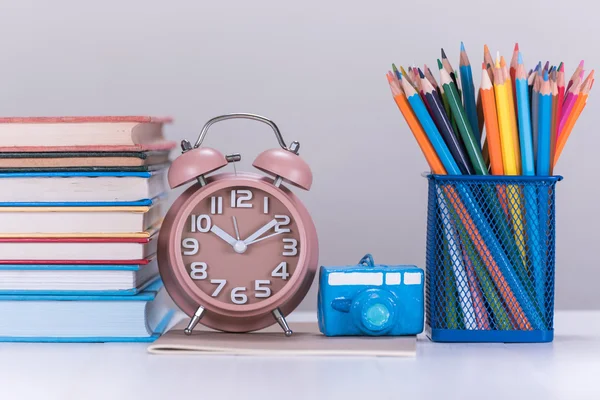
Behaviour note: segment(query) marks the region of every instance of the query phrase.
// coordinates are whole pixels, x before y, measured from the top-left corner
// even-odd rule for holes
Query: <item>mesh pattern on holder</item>
[[[555,234],[555,184],[563,177],[483,176],[451,176],[429,175],[426,263],[426,322],[428,335],[433,341],[546,342],[553,340]]]

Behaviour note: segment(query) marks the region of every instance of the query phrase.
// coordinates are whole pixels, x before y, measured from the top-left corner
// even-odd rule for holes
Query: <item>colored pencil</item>
[[[425,77],[422,71],[419,70],[421,83],[424,93],[425,100],[432,117],[449,149],[460,169],[462,174],[467,174],[471,175],[475,173],[468,158],[466,150],[457,133],[453,131],[450,122],[442,104],[440,103],[437,92]]]
[[[493,84],[493,68],[494,62],[490,52],[489,48],[486,43],[484,46],[484,63],[488,72],[489,77]]]
[[[567,119],[571,113],[571,111],[576,101],[580,91],[582,84],[582,79],[579,75],[573,79],[571,86],[566,93],[562,111],[561,112],[561,117],[558,130],[559,136],[562,131]]]
[[[447,96],[452,113],[455,117],[457,125],[470,160],[475,172],[479,175],[488,175],[487,167],[484,162],[479,143],[476,138],[467,119],[466,114],[459,96],[456,87],[452,81],[450,76],[444,68],[439,71],[441,75],[440,82]]]
[[[461,175],[460,169],[453,158],[449,149],[442,138],[440,133],[433,120],[427,110],[422,100],[411,85],[407,83],[403,76],[400,82],[401,82],[403,90],[412,109],[427,135],[440,159],[445,167],[448,173],[452,175]]]
[[[552,111],[551,116],[550,147],[550,156],[549,175],[553,175],[553,157],[555,153],[556,140],[558,135],[557,113],[558,109],[558,95],[557,76],[557,72],[554,66],[553,68],[552,66],[550,74],[550,84],[552,100],[552,104],[551,109]]]
[[[564,69],[564,65],[565,64],[561,63],[558,70],[557,77],[557,87],[558,91],[557,100],[557,108],[555,118],[555,127],[556,131],[552,134],[556,135],[555,140],[555,144],[553,152],[551,156],[552,164],[551,169],[553,174],[555,156],[556,154],[556,142],[558,141],[559,131],[559,124],[562,112],[565,93],[565,84]]]
[[[573,74],[569,80],[566,89],[567,93],[575,81],[576,78],[580,77],[581,72],[583,71],[584,65],[584,60],[581,60],[578,66],[573,73]]]
[[[494,87],[499,130],[501,142],[504,175],[518,175],[516,157],[514,150],[512,127],[509,112],[510,114],[509,104],[510,100],[508,96],[507,87],[508,83],[505,79],[503,72],[500,66],[500,61],[498,58],[494,69]]]
[[[449,61],[443,48],[441,49],[442,63],[442,64],[444,68],[448,73],[457,88],[457,90],[460,91],[460,86],[458,75],[456,74]],[[460,97],[461,96],[460,92],[459,93]]]
[[[569,137],[581,113],[585,107],[592,86],[594,81],[594,70],[592,70],[586,79],[580,94],[574,107],[563,129],[559,134],[557,141],[554,159],[554,166],[557,163]]]
[[[480,89],[481,96],[484,113],[485,128],[490,160],[491,172],[494,175],[503,175],[504,171],[503,166],[502,153],[496,108],[495,97],[492,83],[487,71],[485,63],[482,64],[482,77]]]
[[[412,79],[412,74],[408,73],[401,65],[400,69],[401,75],[402,76],[414,87],[412,88],[416,88],[416,86]],[[400,77],[397,78],[400,79]]]
[[[522,174],[528,176],[535,176],[535,167],[533,151],[532,129],[531,122],[531,115],[529,97],[528,83],[523,62],[521,52],[518,56],[517,66],[515,73],[515,83],[517,103],[518,116],[522,165]]]
[[[534,152],[534,162],[536,162],[537,164],[538,138],[539,102],[540,81],[540,77],[541,69],[537,69],[539,70],[535,74],[532,93],[531,106],[532,128],[532,140]]]
[[[521,174],[521,162],[520,151],[519,136],[516,113],[513,87],[512,85],[508,68],[503,57],[501,57],[500,60],[501,66],[505,80],[507,81],[507,95],[509,99],[508,105],[510,122],[512,126],[511,131],[513,138],[512,142],[514,147],[515,158],[516,162],[517,174]]]
[[[454,132],[458,132],[458,129],[455,118],[451,111],[447,96],[442,86],[440,86],[440,92],[446,113],[450,120]],[[437,61],[438,69],[440,70],[444,68],[442,62],[439,58]]]
[[[438,155],[428,138],[423,131],[416,117],[405,96],[399,81],[392,73],[388,73],[387,77],[394,99],[416,140],[428,164],[433,172],[437,174],[446,174],[446,171],[442,164]]]
[[[516,111],[517,106],[516,91],[516,85],[515,81],[516,77],[516,71],[518,64],[518,56],[520,52],[518,43],[515,43],[511,60],[509,71],[511,81],[512,91],[513,95],[514,93],[514,106]]]
[[[461,43],[460,56],[459,65],[463,102],[467,117],[473,132],[477,139],[478,146],[481,146],[481,138],[477,113],[477,109],[475,95],[475,91],[471,66],[463,41]]]

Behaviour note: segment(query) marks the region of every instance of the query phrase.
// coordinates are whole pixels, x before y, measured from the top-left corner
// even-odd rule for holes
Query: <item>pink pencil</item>
[[[558,132],[562,132],[562,130],[575,103],[579,94],[581,87],[581,78],[582,77],[578,76],[574,78],[572,85],[569,90],[565,98],[561,114]]]

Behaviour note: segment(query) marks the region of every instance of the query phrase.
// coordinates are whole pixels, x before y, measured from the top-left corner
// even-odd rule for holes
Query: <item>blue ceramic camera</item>
[[[383,336],[415,335],[423,332],[424,320],[424,271],[416,266],[402,265],[394,266],[374,265],[372,255],[368,254],[355,266],[331,267],[321,266],[319,273],[318,316],[320,332],[327,336],[354,336],[358,335]]]

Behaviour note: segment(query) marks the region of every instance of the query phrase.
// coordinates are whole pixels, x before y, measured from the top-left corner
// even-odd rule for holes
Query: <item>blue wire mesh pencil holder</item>
[[[428,175],[428,209],[426,255],[426,332],[431,341],[446,342],[551,342],[553,338],[555,260],[555,185],[563,177],[487,176],[464,176]]]

